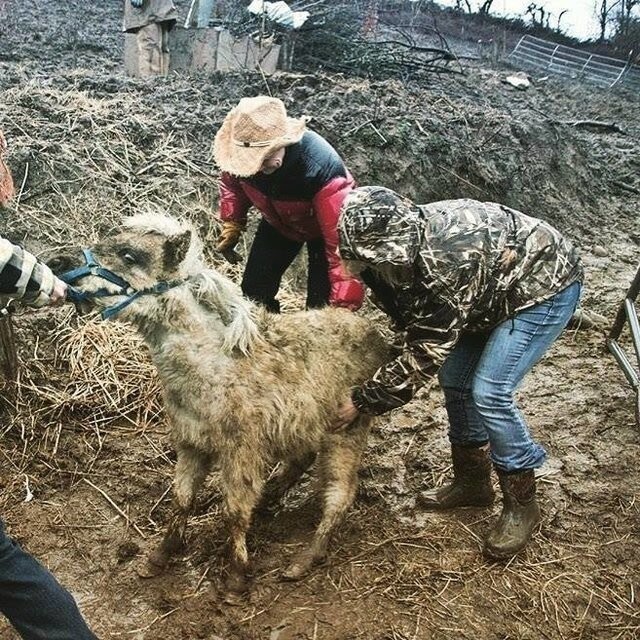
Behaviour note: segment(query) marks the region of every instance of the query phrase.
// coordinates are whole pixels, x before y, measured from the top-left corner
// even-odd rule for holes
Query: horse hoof
[[[233,592],[228,590],[224,595],[224,603],[233,606],[239,606],[244,604],[244,598],[242,593]]]
[[[306,575],[310,571],[310,566],[304,566],[298,563],[292,563],[283,571],[281,575],[283,580],[288,581],[296,581],[300,579]]]
[[[315,563],[313,556],[308,555],[302,552],[300,555],[296,557],[286,569],[282,573],[282,579],[292,582],[301,578],[304,578],[309,572]]]
[[[135,568],[137,574],[140,578],[147,579],[159,576],[163,573],[166,566],[166,563],[162,565],[156,564],[149,558],[140,564]]]
[[[224,582],[225,597],[231,597],[232,600],[236,596],[240,599],[248,590],[248,583],[247,578],[243,573],[237,572],[230,572],[227,576]]]
[[[307,575],[314,566],[322,562],[323,558],[317,558],[309,552],[305,552],[303,551],[295,557],[293,561],[289,565],[281,574],[283,579],[289,581],[296,581]]]
[[[138,564],[136,571],[139,577],[144,578],[152,578],[162,574],[168,563],[169,559],[168,554],[161,549],[157,548],[150,552],[145,560]]]

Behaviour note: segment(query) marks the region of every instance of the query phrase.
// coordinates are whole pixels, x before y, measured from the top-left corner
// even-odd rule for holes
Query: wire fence
[[[622,85],[635,91],[640,91],[640,67],[628,61],[599,55],[569,47],[528,35],[524,35],[507,58],[518,65],[532,67],[568,77],[587,81],[605,87],[610,87]]]

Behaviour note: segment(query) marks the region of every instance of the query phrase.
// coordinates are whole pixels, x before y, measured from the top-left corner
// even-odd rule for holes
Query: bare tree
[[[630,26],[634,18],[631,15],[633,10],[636,6],[640,6],[640,0],[621,0],[619,9],[616,18],[616,29],[617,35],[626,36],[629,32]]]
[[[561,21],[563,17],[568,11],[568,9],[565,9],[560,12],[558,16],[557,23],[556,31],[559,33],[561,32],[560,25]]]
[[[456,4],[455,9],[460,11],[464,11],[463,4],[465,5],[468,13],[472,13],[472,6],[471,8],[470,0],[455,0]]]
[[[483,1],[479,8],[478,13],[482,15],[488,15],[491,9],[494,0],[483,0]]]
[[[621,0],[598,0],[596,3],[596,15],[598,20],[600,31],[598,42],[603,42],[606,38],[606,31],[608,26],[612,19],[613,13],[613,9],[620,4]]]
[[[530,15],[533,25],[545,28],[549,28],[551,13],[544,8],[544,5],[538,5],[535,3],[530,3],[525,12],[525,15]]]

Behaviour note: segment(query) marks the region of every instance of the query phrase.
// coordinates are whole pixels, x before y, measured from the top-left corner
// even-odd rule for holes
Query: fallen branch
[[[87,478],[83,478],[83,481],[89,485],[101,494],[117,512],[126,522],[128,526],[131,526],[143,539],[147,537],[138,526],[133,522],[130,519],[124,511],[110,498],[106,492],[98,487],[89,480]]]
[[[575,128],[598,128],[607,131],[625,134],[625,131],[615,123],[611,123],[599,121],[587,120],[580,120],[578,121],[560,121],[563,123],[574,127]]]
[[[438,54],[447,60],[456,60],[457,56],[449,50],[435,47],[426,47],[413,44],[405,43],[395,40],[384,40],[382,41],[376,41],[372,43],[373,46],[377,46],[389,44],[400,46],[415,52],[434,53]]]

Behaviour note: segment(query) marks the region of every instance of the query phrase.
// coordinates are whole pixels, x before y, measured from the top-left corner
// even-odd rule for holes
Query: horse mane
[[[246,356],[261,336],[256,319],[258,312],[254,303],[244,298],[239,288],[233,282],[217,271],[207,267],[203,260],[201,240],[191,224],[166,214],[151,211],[127,217],[123,221],[124,229],[141,234],[155,234],[168,238],[182,234],[187,230],[191,232],[191,240],[184,259],[179,267],[178,272],[180,276],[193,282],[189,289],[198,304],[218,316],[225,327],[221,347],[224,354],[231,355],[236,349]]]
[[[225,326],[225,330],[222,343],[222,351],[230,356],[236,348],[245,356],[261,338],[256,316],[258,312],[255,304],[243,296],[239,288],[227,278],[213,269],[205,269],[199,273],[191,290],[197,302],[202,306],[218,315]]]

